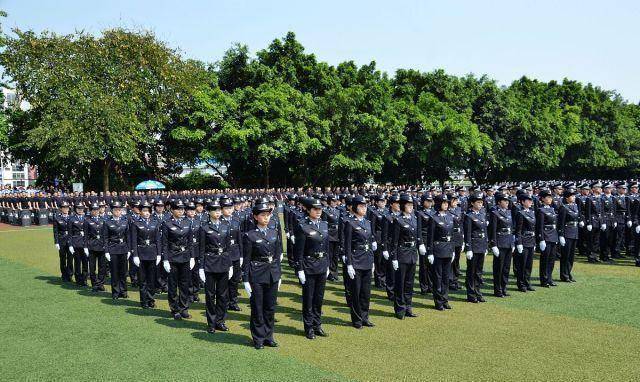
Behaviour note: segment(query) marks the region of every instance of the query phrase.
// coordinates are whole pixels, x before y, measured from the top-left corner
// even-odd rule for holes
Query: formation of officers
[[[512,263],[518,291],[525,293],[535,290],[531,279],[534,251],[540,251],[539,286],[547,288],[557,286],[552,276],[557,258],[560,263],[559,281],[576,282],[572,272],[576,251],[594,263],[634,255],[639,266],[640,231],[638,183],[583,183],[523,184],[495,187],[449,188],[360,189],[342,193],[315,190],[304,193],[278,192],[229,196],[215,192],[173,194],[153,192],[123,199],[58,198],[53,223],[54,241],[59,253],[61,278],[102,292],[109,273],[113,299],[127,298],[127,275],[140,292],[141,308],[154,308],[156,294],[166,292],[173,319],[190,319],[189,304],[199,301],[199,292],[204,291],[208,333],[228,330],[225,321],[228,310],[241,311],[238,301],[239,286],[243,286],[251,304],[250,329],[255,348],[279,346],[274,337],[275,312],[284,259],[298,277],[302,295],[302,318],[306,337],[327,336],[322,326],[323,299],[326,282],[342,282],[353,328],[374,327],[369,312],[371,285],[385,290],[398,319],[417,317],[412,304],[416,275],[420,294],[432,294],[436,311],[450,310],[449,291],[461,289],[460,256],[466,257],[465,287],[468,303],[486,302],[482,290],[485,255],[492,254],[493,297],[509,297],[508,286]],[[276,208],[282,207],[284,228]]]

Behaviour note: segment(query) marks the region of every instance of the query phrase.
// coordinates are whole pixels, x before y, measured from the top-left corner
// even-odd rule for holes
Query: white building
[[[11,155],[0,147],[0,188],[7,186],[20,187],[25,187],[36,184],[37,173],[36,169],[28,164],[12,159]],[[14,107],[17,99],[15,90],[3,88],[4,100],[3,108]],[[20,107],[23,108],[27,108],[30,106],[25,102],[21,102]]]

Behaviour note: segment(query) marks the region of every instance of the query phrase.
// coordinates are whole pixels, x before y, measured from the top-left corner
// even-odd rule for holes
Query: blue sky
[[[547,81],[566,77],[617,91],[630,102],[640,102],[640,1],[576,1],[572,0],[452,1],[307,1],[165,1],[161,0],[95,1],[65,1],[0,0],[0,7],[9,13],[4,26],[40,31],[46,29],[59,33],[70,33],[79,28],[94,33],[116,26],[153,30],[159,38],[180,49],[185,56],[211,62],[219,59],[234,42],[246,43],[252,52],[264,48],[273,39],[293,30],[303,45],[319,59],[333,65],[349,59],[362,64],[375,60],[380,68],[390,73],[399,68],[413,68],[426,71],[442,68],[452,74],[486,74],[505,85],[523,75]]]

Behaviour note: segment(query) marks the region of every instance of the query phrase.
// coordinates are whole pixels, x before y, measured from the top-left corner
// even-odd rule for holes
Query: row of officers
[[[488,207],[487,194],[474,190],[464,201],[464,209],[457,194],[422,195],[419,200],[407,193],[376,195],[370,200],[361,195],[347,196],[342,204],[334,195],[323,195],[319,198],[290,196],[284,210],[284,239],[273,199],[260,198],[250,207],[238,207],[230,197],[216,198],[198,205],[172,200],[170,212],[146,202],[132,208],[132,213],[124,215],[121,203],[113,201],[109,215],[104,214],[104,206],[94,202],[86,215],[82,204],[74,206],[75,214],[70,213],[68,203],[63,202],[54,221],[54,239],[60,254],[60,266],[63,279],[70,280],[73,272],[77,283],[86,285],[88,272],[94,290],[103,290],[107,263],[110,267],[112,298],[127,297],[127,267],[135,269],[142,308],[155,307],[155,292],[166,285],[171,313],[175,319],[190,318],[189,304],[197,299],[199,288],[204,288],[208,332],[229,330],[225,324],[227,308],[238,310],[238,286],[241,281],[250,300],[251,312],[250,327],[255,348],[278,345],[273,336],[275,306],[280,283],[284,240],[288,265],[294,269],[302,288],[302,316],[306,337],[326,336],[321,320],[324,291],[327,280],[339,281],[338,268],[341,261],[346,301],[350,309],[352,325],[358,329],[375,326],[369,316],[371,283],[385,289],[398,319],[417,316],[412,307],[415,273],[422,293],[432,293],[436,310],[451,309],[448,295],[450,287],[458,288],[460,255],[467,258],[465,285],[468,302],[485,302],[482,292],[484,258],[487,253],[493,254],[493,288],[495,297],[509,297],[507,287],[512,260],[519,292],[534,291],[531,281],[533,257],[536,247],[541,253],[539,274],[541,287],[555,286],[552,276],[556,257],[560,257],[560,281],[573,282],[572,266],[580,229],[592,224],[582,213],[576,201],[576,189],[566,188],[559,207],[552,192],[543,189],[535,198],[528,192],[520,192],[515,202],[505,193],[495,192]]]

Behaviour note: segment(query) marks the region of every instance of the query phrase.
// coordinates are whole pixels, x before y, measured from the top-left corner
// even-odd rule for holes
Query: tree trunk
[[[105,158],[103,165],[103,190],[105,193],[109,191],[110,185],[109,179],[110,173],[111,162],[109,158]]]

